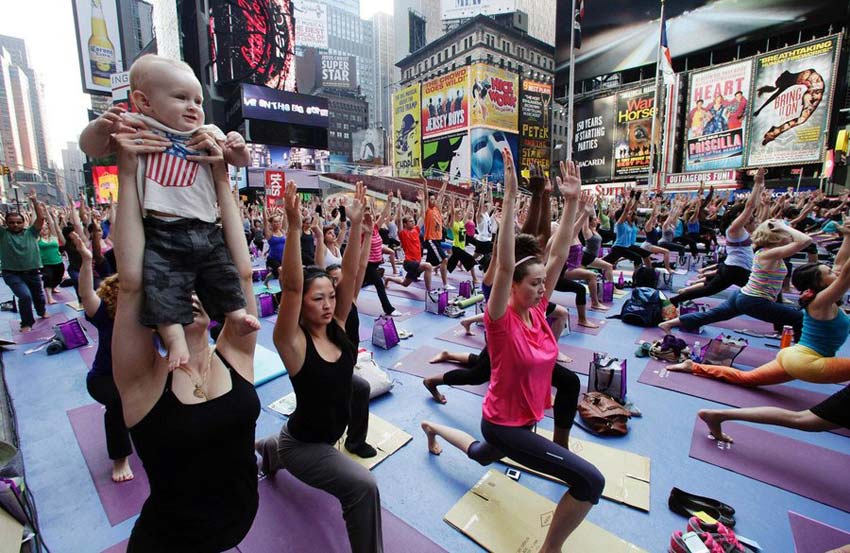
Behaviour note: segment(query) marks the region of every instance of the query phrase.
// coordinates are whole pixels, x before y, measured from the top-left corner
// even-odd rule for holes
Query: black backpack
[[[662,310],[659,292],[655,289],[647,287],[636,287],[633,290],[630,298],[623,304],[620,315],[620,319],[625,323],[638,326],[647,327],[655,326],[662,322]]]
[[[658,274],[654,268],[650,268],[642,265],[634,272],[633,279],[633,286],[636,288],[640,287],[657,288],[658,286]]]

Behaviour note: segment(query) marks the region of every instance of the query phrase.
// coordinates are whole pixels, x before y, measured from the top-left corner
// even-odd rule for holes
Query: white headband
[[[527,261],[532,260],[537,258],[533,255],[529,255],[521,259],[514,264],[514,268],[518,267],[518,266]]]

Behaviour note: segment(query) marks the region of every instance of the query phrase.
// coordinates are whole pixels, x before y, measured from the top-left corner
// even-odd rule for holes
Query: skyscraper
[[[393,16],[381,12],[374,14],[372,20],[374,35],[376,97],[376,102],[372,110],[375,114],[375,125],[387,129],[391,127],[391,103],[390,98],[392,90],[392,85],[395,81],[395,61],[394,20]]]
[[[65,187],[65,192],[76,198],[85,187],[85,179],[83,169],[86,158],[76,142],[67,142],[66,147],[62,149],[61,153],[62,157],[63,172]]]
[[[122,49],[124,57],[124,67],[128,68],[154,37],[153,28],[153,5],[143,0],[120,0],[121,26],[123,33]]]

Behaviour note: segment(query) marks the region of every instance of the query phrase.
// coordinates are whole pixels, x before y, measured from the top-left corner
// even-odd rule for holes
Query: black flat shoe
[[[696,513],[701,511],[718,521],[729,528],[733,528],[735,524],[734,518],[728,517],[722,514],[716,509],[705,504],[693,502],[685,498],[671,495],[668,501],[668,506],[673,512],[689,518],[696,515]]]
[[[712,498],[700,496],[686,492],[674,486],[670,492],[671,496],[683,497],[697,503],[701,503],[714,508],[724,515],[731,517],[735,514],[735,509],[724,503]]]

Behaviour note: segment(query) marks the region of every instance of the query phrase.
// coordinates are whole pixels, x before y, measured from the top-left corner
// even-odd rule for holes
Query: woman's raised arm
[[[286,183],[284,198],[284,207],[288,223],[286,243],[280,272],[281,300],[279,312],[273,333],[273,341],[284,362],[290,376],[295,376],[300,370],[303,364],[306,351],[306,340],[299,328],[300,313],[304,278],[301,257],[300,237],[301,231],[301,207],[296,185],[292,180]]]

